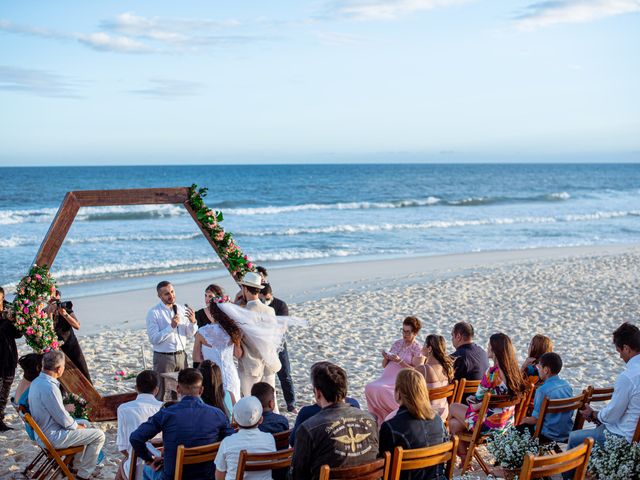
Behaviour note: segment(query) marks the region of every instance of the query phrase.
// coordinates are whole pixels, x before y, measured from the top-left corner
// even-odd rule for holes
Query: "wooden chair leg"
[[[462,467],[461,474],[464,474],[469,468],[474,455],[475,448],[475,444],[472,442],[470,442],[465,457]]]
[[[474,451],[474,457],[477,461],[482,469],[487,476],[491,473],[491,469],[482,458],[480,454],[476,448]]]

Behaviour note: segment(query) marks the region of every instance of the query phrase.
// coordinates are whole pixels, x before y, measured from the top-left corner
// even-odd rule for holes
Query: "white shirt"
[[[121,404],[117,409],[117,438],[116,440],[118,451],[128,451],[129,455],[123,466],[124,472],[127,478],[130,470],[130,460],[132,453],[132,449],[129,440],[130,434],[134,431],[143,423],[160,410],[162,402],[156,400],[154,396],[150,394],[138,394],[135,400]],[[136,470],[136,479],[142,479],[144,461],[138,458],[138,466]]]
[[[625,437],[631,443],[640,415],[640,354],[630,359],[627,363],[626,368],[619,376],[615,382],[613,395],[611,400],[603,409],[598,412],[597,417],[605,426],[606,429],[612,433]]]
[[[241,450],[246,450],[250,453],[267,453],[276,451],[275,441],[273,435],[268,433],[262,432],[256,427],[251,429],[240,428],[238,432],[223,439],[221,443],[215,459],[216,471],[226,472],[226,479],[235,479]],[[272,480],[272,475],[270,470],[260,472],[246,472],[244,478],[247,480]]]
[[[197,330],[197,324],[189,321],[186,315],[184,306],[176,304],[179,318],[179,323],[176,328],[171,328],[171,321],[174,315],[172,309],[167,307],[163,302],[159,302],[156,306],[152,307],[149,311],[146,318],[147,334],[155,352],[172,353],[185,350],[187,342],[187,337],[192,338]]]

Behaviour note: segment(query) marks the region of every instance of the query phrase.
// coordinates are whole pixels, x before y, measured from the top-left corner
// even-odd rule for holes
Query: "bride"
[[[242,337],[242,332],[236,322],[231,318],[219,307],[229,300],[224,296],[215,296],[210,299],[208,307],[202,309],[210,322],[199,328],[196,334],[193,355],[194,363],[209,359],[220,367],[222,374],[224,388],[233,394],[234,401],[240,400],[240,381],[234,357],[238,358],[242,356],[242,350],[240,342]]]

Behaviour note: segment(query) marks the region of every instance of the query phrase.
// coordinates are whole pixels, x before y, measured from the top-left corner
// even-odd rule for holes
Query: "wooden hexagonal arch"
[[[34,261],[38,266],[46,266],[50,269],[78,212],[80,207],[145,205],[176,204],[182,204],[189,213],[216,253],[220,257],[219,251],[207,232],[202,227],[189,203],[189,187],[178,187],[176,188],[153,188],[137,189],[73,191],[67,193],[42,243]],[[60,379],[65,388],[88,401],[90,408],[90,419],[94,421],[112,420],[116,418],[116,412],[117,406],[136,397],[136,392],[106,396],[101,396],[67,356],[67,367],[64,374]],[[235,281],[240,280],[231,274]]]

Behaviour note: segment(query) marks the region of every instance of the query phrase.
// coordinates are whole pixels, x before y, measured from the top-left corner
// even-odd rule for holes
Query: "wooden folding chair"
[[[489,408],[503,408],[516,407],[521,401],[522,398],[504,395],[492,395],[489,393],[485,393],[478,414],[477,422],[475,423],[474,428],[471,432],[462,432],[458,434],[460,441],[468,442],[469,445],[462,468],[463,475],[471,464],[474,457],[485,473],[489,474],[491,470],[490,468],[478,453],[477,447],[487,441],[491,437],[491,432],[485,434],[481,433],[483,423]]]
[[[585,404],[597,403],[604,402],[611,400],[614,391],[614,387],[596,388],[592,386],[588,386],[587,389],[583,390],[583,393],[586,393]],[[574,423],[574,430],[578,430],[583,428],[585,420],[583,416],[579,412]]]
[[[555,400],[545,397],[542,403],[533,435],[533,438],[539,438],[543,427],[545,416],[548,414],[555,414],[581,410],[580,409],[584,406],[587,393],[585,392],[577,396],[561,399],[555,399]]]
[[[352,480],[388,480],[390,465],[390,452],[385,452],[383,458],[378,459],[368,463],[355,466],[330,468],[329,465],[323,465],[320,470],[319,480],[347,479]]]
[[[201,446],[188,448],[183,445],[178,446],[176,457],[176,465],[174,479],[183,479],[183,466],[207,462],[213,462],[217,454],[220,445],[220,441],[215,443]]]
[[[458,387],[454,399],[454,403],[461,403],[468,395],[475,394],[477,390],[477,388],[480,384],[480,380],[473,380],[461,379],[458,383]]]
[[[532,400],[535,394],[536,388],[537,390],[537,385],[532,383],[528,383],[527,388],[520,404],[517,408],[515,417],[514,422],[515,425],[519,425],[526,416],[529,408],[533,404]]]
[[[62,474],[68,479],[75,480],[75,476],[71,471],[69,467],[75,455],[84,452],[84,445],[77,446],[60,449],[55,449],[46,436],[29,413],[25,413],[20,416],[34,431],[37,436],[45,447],[46,451],[47,460],[39,469],[37,478],[55,478],[58,474]]]
[[[128,477],[131,480],[135,480],[137,473],[137,462],[138,456],[133,448],[131,453],[129,470]],[[150,442],[153,446],[162,450],[163,444],[163,439],[152,439]]]
[[[277,433],[272,434],[274,438],[276,445],[276,450],[285,450],[289,448],[289,440],[292,430],[290,429],[285,431]]]
[[[445,398],[450,406],[453,402],[458,386],[458,381],[454,379],[454,382],[450,384],[440,387],[433,388],[428,390],[429,396],[429,400],[432,401],[441,399]],[[448,428],[448,416],[442,420]]]
[[[450,480],[453,478],[458,442],[458,437],[454,435],[451,441],[436,445],[423,448],[411,449],[406,450],[401,447],[396,447],[394,451],[389,480],[399,480],[401,472],[421,469],[442,464],[446,462],[445,477]]]
[[[27,478],[37,478],[40,472],[49,461],[46,450],[36,443],[35,444],[40,452],[35,457],[23,470],[21,474]],[[24,406],[19,405],[12,402],[13,407],[15,408],[22,422],[26,425],[28,425],[23,416],[28,413]]]
[[[640,442],[640,419],[639,417],[638,421],[634,434],[634,435],[632,439],[632,443],[639,442]]]
[[[237,470],[235,480],[243,480],[245,472],[252,472],[283,469],[289,468],[291,464],[293,452],[293,447],[288,449],[269,453],[248,453],[246,449],[240,452]]]
[[[525,456],[523,465],[518,476],[519,480],[528,480],[548,477],[575,469],[573,480],[584,480],[591,452],[594,442],[592,438],[587,438],[582,445],[575,448],[559,454],[538,456],[531,454]]]

